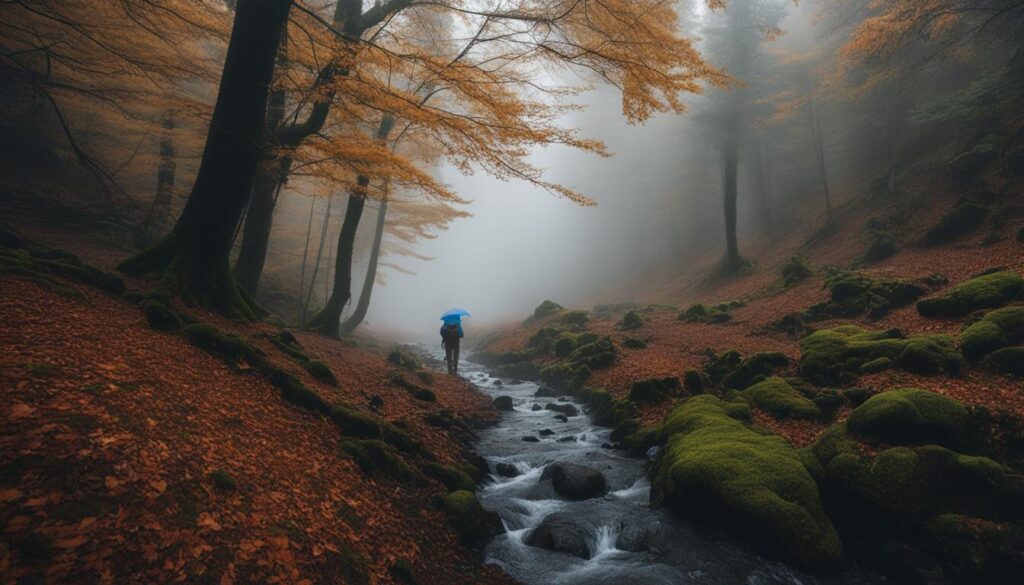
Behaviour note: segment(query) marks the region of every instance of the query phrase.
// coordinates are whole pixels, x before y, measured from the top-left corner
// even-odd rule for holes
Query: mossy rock
[[[813,271],[808,261],[801,256],[795,255],[790,258],[783,267],[781,271],[781,275],[783,279],[784,286],[789,287],[793,286],[805,280],[813,275]]]
[[[238,487],[237,482],[231,474],[225,470],[221,469],[218,469],[210,473],[210,479],[216,489],[223,492],[232,492],[237,491]]]
[[[299,406],[305,408],[326,414],[330,411],[330,407],[324,401],[320,395],[308,387],[292,374],[275,367],[265,367],[263,372],[269,382],[281,391],[283,399]]]
[[[679,379],[674,377],[667,377],[665,378],[655,378],[642,380],[632,383],[629,395],[629,399],[636,402],[643,402],[654,404],[661,402],[670,396],[679,392],[681,385]]]
[[[262,366],[265,362],[263,352],[252,346],[239,336],[224,333],[212,325],[200,323],[186,326],[182,331],[186,339],[194,345],[220,358],[232,368],[236,370],[241,362],[256,367]]]
[[[374,418],[344,406],[335,406],[330,409],[329,417],[339,428],[344,435],[351,437],[369,439],[379,439],[383,437],[381,426]]]
[[[739,394],[753,406],[769,413],[777,419],[793,418],[798,419],[814,419],[821,416],[821,411],[815,403],[802,395],[782,378],[772,377],[756,384]]]
[[[579,388],[592,374],[591,370],[586,367],[577,368],[567,363],[557,363],[543,368],[540,372],[539,378],[544,383],[561,389],[572,390]]]
[[[526,345],[531,348],[537,348],[542,346],[546,340],[553,340],[559,336],[562,332],[560,329],[549,327],[545,327],[540,329],[530,337]]]
[[[958,205],[944,215],[936,226],[928,230],[925,235],[925,245],[934,246],[946,243],[978,229],[991,212],[989,208],[970,202],[965,202]]]
[[[561,333],[555,340],[553,349],[556,356],[561,357],[567,357],[573,353],[578,347],[578,342],[576,336],[570,333]]]
[[[1014,567],[1009,563],[1001,562],[1022,538],[1021,527],[962,514],[949,513],[937,516],[926,523],[924,529],[928,546],[952,571],[958,582],[985,583],[1005,583],[1020,582],[1024,576],[1020,567]]]
[[[476,548],[481,547],[495,534],[501,531],[501,523],[495,514],[485,511],[473,493],[467,490],[458,490],[447,495],[443,500],[442,508],[449,518],[460,539],[465,545]]]
[[[622,342],[622,347],[629,349],[635,349],[639,350],[648,348],[648,344],[643,340],[631,337],[626,337]]]
[[[974,278],[956,286],[942,294],[926,298],[917,302],[917,309],[920,314],[927,317],[962,317],[978,310],[1001,307],[1024,296],[1024,279],[1016,271],[999,271]]]
[[[576,335],[577,346],[581,346],[591,344],[597,342],[602,338],[598,334],[591,332],[584,332]]]
[[[846,318],[858,316],[866,313],[873,318],[880,318],[892,309],[908,305],[928,292],[922,285],[898,280],[884,280],[876,279],[863,273],[831,269],[824,286],[829,290],[831,300],[814,306],[803,312],[802,318],[810,321],[833,318]]]
[[[421,468],[422,472],[428,477],[435,480],[444,485],[448,492],[453,492],[459,490],[464,490],[472,492],[476,490],[477,486],[475,481],[463,471],[433,462],[429,462]]]
[[[1002,348],[1024,341],[1024,306],[1012,306],[992,311],[965,329],[961,335],[961,350],[964,356],[969,359],[977,359]]]
[[[789,364],[789,359],[780,352],[759,352],[751,355],[745,359],[722,379],[722,383],[729,388],[740,390],[744,389],[762,380],[771,373]]]
[[[576,368],[586,367],[592,370],[606,368],[614,365],[617,358],[617,352],[613,342],[610,338],[604,337],[590,343],[581,345],[569,356],[569,362]]]
[[[623,317],[616,325],[616,327],[622,330],[633,330],[641,328],[645,322],[642,316],[636,310],[630,310]]]
[[[860,372],[864,374],[871,374],[880,372],[890,368],[892,364],[892,360],[883,356],[866,362],[860,366]]]
[[[614,428],[623,422],[636,416],[635,405],[629,401],[615,399],[608,391],[599,389],[583,388],[578,393],[579,398],[587,405],[587,411],[595,425]]]
[[[666,417],[662,432],[667,439],[666,447],[654,470],[652,492],[654,504],[666,506],[685,517],[728,528],[738,535],[754,542],[772,553],[781,555],[805,567],[824,570],[838,562],[842,555],[842,546],[833,525],[823,510],[817,485],[796,451],[781,438],[757,433],[737,419],[749,418],[749,407],[725,402],[713,396],[705,395],[689,399]]]
[[[394,349],[387,355],[387,361],[404,369],[413,370],[420,369],[422,364],[412,355],[400,349]]]
[[[579,328],[585,327],[589,320],[589,318],[586,311],[579,310],[575,310],[567,313],[563,316],[562,321],[567,325]]]
[[[384,441],[377,439],[349,439],[342,442],[341,447],[342,452],[352,459],[363,472],[369,475],[379,475],[389,477],[402,482],[407,482],[413,479],[414,473],[403,457],[397,453]]]
[[[549,300],[545,300],[536,308],[532,316],[532,320],[538,320],[546,318],[556,314],[562,311],[563,307],[557,303]]]
[[[882,233],[877,235],[869,246],[864,255],[864,259],[868,262],[878,262],[895,255],[898,250],[896,243],[888,234]]]
[[[816,384],[825,385],[848,382],[855,378],[863,365],[883,357],[889,359],[899,368],[921,374],[958,373],[960,368],[959,354],[953,349],[952,339],[942,335],[905,337],[897,330],[878,332],[867,331],[851,324],[828,329],[819,330],[801,340],[802,355],[799,370],[802,377]]]
[[[988,357],[990,361],[996,369],[1006,373],[1018,376],[1024,376],[1024,347],[1011,347],[1001,349],[994,352]]]
[[[968,450],[977,446],[967,430],[971,425],[968,410],[959,402],[933,392],[912,388],[903,388],[875,394],[852,412],[846,422],[849,431],[858,436],[894,444],[936,444],[955,449]]]
[[[694,395],[704,394],[705,390],[705,385],[703,377],[699,371],[691,369],[685,372],[683,383],[684,388],[689,394]]]
[[[1002,466],[993,460],[982,457],[963,455],[937,445],[926,445],[918,447],[895,447],[882,451],[872,458],[861,457],[852,453],[839,454],[825,465],[827,483],[834,492],[840,506],[845,506],[846,512],[859,515],[864,522],[880,521],[910,530],[941,513],[994,513],[1002,504],[1006,475]],[[885,530],[885,525],[873,528]]]
[[[319,380],[332,386],[338,386],[338,381],[333,372],[327,364],[318,360],[311,360],[306,362],[303,366],[310,375]]]
[[[181,321],[176,313],[160,302],[153,300],[147,300],[143,305],[143,311],[151,329],[158,331],[176,331],[182,327]]]

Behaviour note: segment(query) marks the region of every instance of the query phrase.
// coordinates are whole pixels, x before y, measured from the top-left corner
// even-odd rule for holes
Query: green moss
[[[143,305],[143,311],[151,329],[158,331],[175,331],[181,328],[182,324],[180,319],[177,314],[166,306],[159,302],[154,300],[147,300]]]
[[[847,318],[861,315],[866,313],[873,318],[879,318],[888,313],[891,309],[908,305],[927,292],[925,288],[917,284],[896,280],[880,280],[859,272],[850,272],[831,268],[825,284],[830,294],[829,301],[814,306],[803,312],[802,318],[809,321],[833,318]]]
[[[641,328],[644,324],[644,319],[637,311],[631,310],[626,313],[616,326],[620,329],[625,330],[633,330]]]
[[[574,310],[565,314],[562,319],[565,324],[574,327],[578,327],[580,328],[586,326],[589,319],[586,311],[578,310]]]
[[[564,307],[550,300],[545,300],[536,308],[531,318],[533,320],[540,320],[549,317],[562,311]]]
[[[559,357],[567,357],[578,348],[578,342],[576,336],[570,333],[562,333],[555,339],[554,348],[555,355]]]
[[[60,368],[54,365],[45,363],[38,363],[30,362],[25,365],[25,369],[28,374],[33,377],[42,378],[54,377],[60,374]]]
[[[443,501],[442,508],[449,518],[453,526],[463,543],[471,546],[480,544],[488,539],[492,530],[492,524],[489,520],[487,514],[473,493],[467,490],[459,490],[448,494]]]
[[[404,482],[410,481],[414,477],[414,473],[405,460],[383,441],[375,439],[349,439],[342,442],[341,446],[342,452],[352,459],[363,472],[370,475],[379,475],[389,477]]]
[[[665,450],[654,471],[653,490],[655,503],[664,505],[685,516],[727,527],[773,552],[781,554],[807,567],[824,569],[842,557],[842,546],[832,524],[823,511],[817,486],[796,452],[782,438],[756,433],[737,419],[745,411],[749,416],[749,409],[706,395],[692,398],[669,414],[662,432],[668,439]]]
[[[961,350],[964,356],[969,359],[977,359],[999,349],[1024,341],[1024,307],[1014,306],[995,310],[990,312],[967,328],[961,335]]]
[[[789,418],[812,419],[819,417],[821,413],[815,403],[803,396],[782,378],[772,377],[754,385],[739,394],[753,406],[766,411],[776,418],[781,419]]]
[[[868,262],[878,262],[894,255],[898,250],[895,242],[889,234],[883,232],[876,234],[864,255],[864,260]]]
[[[998,555],[1009,548],[1014,538],[1019,538],[1009,526],[961,514],[941,514],[926,523],[925,531],[930,547],[938,553],[945,563],[951,566],[956,574],[976,582],[1009,582],[1014,578],[1008,575],[1001,579],[989,574]]]
[[[1018,376],[1024,376],[1024,347],[1010,347],[998,350],[992,353],[990,357],[991,362],[995,368],[1006,373]]]
[[[615,428],[623,422],[632,418],[636,415],[635,406],[627,400],[618,400],[605,390],[583,388],[578,392],[578,396],[587,406],[588,411],[594,423],[600,426]]]
[[[639,428],[624,438],[622,442],[628,453],[635,456],[640,456],[646,453],[651,447],[660,445],[662,434],[662,430],[660,425],[656,425]]]
[[[394,349],[387,355],[387,361],[400,367],[411,370],[419,369],[421,365],[417,359],[407,352],[400,349]]]
[[[209,474],[210,479],[216,489],[225,492],[232,492],[237,490],[238,488],[237,482],[231,474],[225,470],[221,469],[218,469]]]
[[[969,448],[969,438],[966,433],[969,426],[969,416],[966,408],[954,400],[932,392],[911,388],[903,388],[877,394],[855,409],[846,421],[847,426],[851,432],[859,436],[897,444],[924,444],[933,443],[953,448]]]
[[[605,337],[593,342],[581,345],[570,355],[569,360],[573,367],[578,369],[584,367],[593,370],[605,368],[612,366],[615,362],[617,358],[617,352],[611,338]]]
[[[860,372],[864,374],[870,374],[883,371],[892,366],[892,360],[883,356],[866,362],[860,366]]]
[[[329,417],[340,429],[343,434],[350,437],[369,439],[380,439],[383,435],[380,424],[370,416],[358,412],[349,408],[342,406],[335,406],[330,409]]]
[[[928,317],[961,317],[982,309],[1000,307],[1022,297],[1024,293],[1024,277],[1013,271],[1000,271],[971,279],[956,286],[942,294],[920,300],[917,304],[918,313]]]
[[[959,355],[953,349],[952,340],[946,336],[921,336],[905,337],[897,330],[878,332],[865,331],[850,324],[829,329],[819,330],[801,340],[802,355],[799,370],[802,376],[815,384],[826,385],[847,382],[855,378],[863,365],[883,357],[892,361],[898,367],[920,374],[957,373],[960,367]]]
[[[476,490],[476,483],[471,477],[461,470],[439,464],[435,462],[429,462],[422,467],[422,472],[427,476],[437,481],[446,487],[449,492],[460,490],[464,490],[472,492]]]
[[[633,383],[629,393],[629,399],[636,402],[645,402],[653,404],[659,403],[669,397],[670,395],[678,393],[681,387],[679,379],[674,377],[665,377],[667,378],[641,380]]]
[[[936,246],[953,240],[969,233],[979,228],[990,212],[988,208],[969,202],[965,202],[958,205],[944,215],[936,226],[930,229],[925,235],[925,244],[929,246]]]
[[[299,363],[304,364],[311,359],[302,349],[298,344],[293,335],[286,331],[282,331],[277,336],[268,336],[268,340],[278,349]]]
[[[600,336],[592,332],[584,332],[579,334],[576,338],[577,342],[577,346],[581,346],[591,344],[597,342],[602,338]]]
[[[805,280],[813,275],[813,270],[807,260],[800,256],[792,256],[783,267],[781,271],[781,275],[785,286],[790,287]]]
[[[763,379],[772,372],[789,364],[788,358],[780,352],[758,352],[741,361],[734,369],[723,377],[722,382],[726,387],[741,390]],[[730,357],[730,361],[735,361]]]
[[[553,340],[561,334],[561,330],[556,328],[546,327],[540,329],[532,335],[527,344],[531,348],[536,348],[542,346],[545,341],[550,339]]]
[[[690,369],[685,372],[683,383],[684,388],[690,395],[697,395],[705,393],[705,386],[703,377],[699,371]]]
[[[648,346],[646,342],[640,339],[635,338],[631,337],[626,337],[622,342],[622,346],[628,349],[646,349]]]
[[[309,374],[315,378],[330,385],[334,386],[338,386],[338,380],[328,365],[322,361],[316,360],[310,360],[305,363],[304,367]]]
[[[262,370],[269,382],[281,391],[283,399],[304,408],[327,414],[330,409],[319,394],[312,390],[290,373],[275,367],[266,367]]]
[[[238,369],[240,363],[244,363],[257,368],[265,364],[264,353],[252,346],[239,336],[224,333],[212,325],[200,323],[186,326],[182,331],[186,339],[194,345],[220,358],[231,368]]]

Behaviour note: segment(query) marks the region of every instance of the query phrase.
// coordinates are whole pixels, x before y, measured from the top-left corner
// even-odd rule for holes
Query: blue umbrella
[[[447,323],[452,322],[459,323],[463,317],[469,317],[471,316],[469,312],[462,309],[453,308],[441,315],[441,320]]]

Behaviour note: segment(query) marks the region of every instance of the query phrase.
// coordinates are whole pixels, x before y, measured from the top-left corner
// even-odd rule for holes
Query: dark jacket
[[[457,333],[457,338],[453,339],[448,339],[445,337],[447,324],[443,324],[440,330],[440,334],[442,338],[442,342],[448,344],[446,343],[458,344],[460,339],[464,337],[464,333],[461,324],[458,324]]]

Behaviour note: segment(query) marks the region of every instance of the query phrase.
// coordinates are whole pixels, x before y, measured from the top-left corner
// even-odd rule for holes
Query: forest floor
[[[872,219],[893,213],[884,201],[851,201],[838,217],[838,225],[829,233],[810,236],[807,227],[743,241],[755,268],[737,277],[714,277],[721,257],[717,252],[698,258],[677,270],[655,270],[645,281],[629,283],[628,290],[606,291],[602,299],[628,299],[632,302],[610,304],[611,311],[588,311],[589,322],[581,329],[611,338],[619,349],[614,366],[595,370],[585,386],[607,390],[616,398],[626,398],[634,381],[670,377],[682,379],[687,370],[703,370],[710,352],[717,356],[734,349],[746,356],[756,352],[777,351],[789,356],[792,366],[778,374],[792,374],[800,357],[800,337],[773,330],[772,325],[783,317],[829,300],[826,266],[840,267],[876,278],[915,281],[940,273],[950,283],[929,293],[938,293],[989,269],[1000,268],[1024,272],[1024,243],[1014,236],[1024,223],[1023,210],[1011,204],[967,235],[941,246],[922,246],[923,235],[958,203],[954,196],[920,207],[911,221],[888,227],[899,248],[893,256],[870,264],[862,258],[873,237],[865,225]],[[972,367],[958,378],[921,376],[895,369],[861,377],[857,385],[876,390],[912,386],[944,394],[970,405],[980,405],[1024,417],[1024,381]],[[811,324],[815,330],[850,323],[872,330],[900,329],[906,334],[957,334],[964,328],[963,318],[924,318],[911,303],[876,319],[866,314],[850,318],[825,319]],[[560,314],[549,318],[508,324],[491,333],[479,349],[499,353],[526,349],[529,339],[544,327],[565,328]],[[759,423],[786,437],[797,448],[812,443],[832,422],[778,421],[755,411]],[[696,302],[711,306],[740,299],[744,305],[730,310],[731,320],[724,323],[693,323],[679,320],[680,312]],[[794,285],[785,287],[779,270],[796,253],[808,261],[814,274]],[[641,424],[658,424],[673,406],[671,401],[654,405],[637,404]],[[636,307],[644,322],[639,328],[625,330],[617,325],[628,307]],[[628,338],[643,340],[644,349],[627,349],[621,343]],[[560,361],[551,355],[538,360],[543,367]]]
[[[436,503],[446,487],[416,472],[412,479],[363,471],[341,447],[345,438],[326,416],[290,404],[263,375],[227,363],[189,343],[182,335],[152,331],[141,309],[120,297],[61,277],[57,288],[33,278],[8,275],[0,277],[3,334],[0,345],[0,527],[0,583],[52,582],[73,583],[383,583],[410,576],[420,583],[509,583],[501,571],[485,566],[460,541]],[[364,344],[358,347],[301,332],[294,333],[304,352],[326,363],[339,380],[337,386],[318,380],[267,340],[280,330],[267,324],[243,325],[191,308],[190,317],[239,336],[265,353],[268,364],[292,374],[328,403],[341,403],[375,421],[393,423],[446,466],[466,462],[473,425],[496,420],[491,402],[461,380],[421,370],[397,372],[434,394],[436,401],[418,399],[394,382],[398,367],[386,360],[387,348]],[[119,259],[107,246],[79,242],[58,232],[33,232],[107,270]],[[461,422],[446,429],[429,425],[424,418],[449,410]],[[145,284],[128,281],[129,290]],[[410,467],[424,462],[408,457]]]

